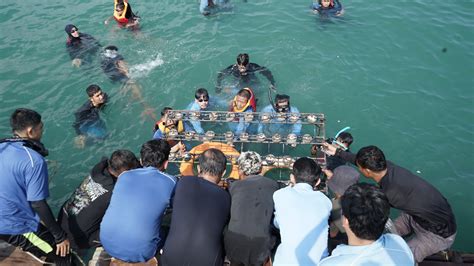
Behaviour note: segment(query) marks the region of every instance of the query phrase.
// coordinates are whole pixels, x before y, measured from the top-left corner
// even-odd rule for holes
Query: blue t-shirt
[[[103,218],[100,228],[100,240],[104,248],[111,256],[127,262],[145,262],[154,256],[158,245],[161,239],[159,231],[162,217],[165,209],[169,206],[176,182],[176,178],[160,171],[153,167],[147,167],[124,172],[119,176],[113,192],[110,204]]]
[[[389,266],[391,265],[395,266],[414,265],[415,263],[412,252],[404,240],[400,236],[392,234],[384,234],[376,241],[369,245],[359,246],[353,246],[341,244],[334,249],[331,256],[323,260],[318,264],[319,266],[328,265],[361,265],[368,266],[385,265]]]
[[[302,127],[301,120],[298,120],[295,124],[291,124],[273,123],[275,124],[267,123],[259,123],[258,129],[258,133],[264,133],[268,136],[271,136],[277,133],[282,136],[286,136],[291,133],[298,135],[300,135]],[[268,113],[272,116],[278,114],[275,110],[272,105],[269,105],[265,107],[259,112],[264,113]],[[290,112],[300,114],[299,109],[293,106],[290,106]],[[277,121],[274,117],[271,122]]]
[[[40,154],[33,150],[23,146],[22,142],[10,143],[0,143],[0,234],[15,235],[31,232],[35,232],[38,228],[39,218],[32,208],[29,202],[43,200],[49,196],[48,185],[48,176],[47,165],[44,159]]]

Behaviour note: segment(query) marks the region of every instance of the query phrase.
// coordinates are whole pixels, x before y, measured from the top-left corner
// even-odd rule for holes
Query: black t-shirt
[[[116,179],[109,173],[107,160],[105,157],[101,162],[94,166],[89,177],[87,177],[64,204],[61,209],[58,217],[58,221],[69,236],[73,238],[80,249],[89,248],[96,245],[99,239],[98,234],[101,221],[109,204]]]
[[[188,176],[186,177],[181,177],[177,185],[172,204],[173,209],[170,230],[163,248],[160,265],[201,265],[205,266],[218,265],[223,265],[223,253],[222,236],[223,230],[229,219],[230,207],[230,196],[227,191],[215,184],[201,178]]]
[[[428,182],[406,169],[396,165],[387,160],[387,173],[378,184],[386,195],[392,207],[403,211],[412,216],[415,222],[425,229],[429,231],[445,238],[450,236],[456,232],[456,221],[450,205],[440,192]],[[355,155],[347,152],[341,152],[339,156],[349,162],[355,164]]]
[[[75,130],[78,135],[83,134],[85,132],[81,132],[80,128],[84,125],[91,125],[100,122],[103,124],[103,122],[100,118],[100,112],[104,107],[105,109],[105,104],[108,100],[108,96],[105,92],[104,94],[104,104],[103,104],[98,107],[93,106],[90,100],[89,100],[80,107],[75,113],[75,121],[73,124],[73,126]]]
[[[68,38],[66,43],[66,47],[71,59],[80,59],[85,61],[85,63],[89,63],[93,60],[93,56],[95,56],[101,46],[99,42],[95,38],[88,34],[84,33],[80,33],[79,38]]]
[[[118,63],[119,61],[123,61],[125,59],[120,55],[115,56],[117,57],[112,58],[104,56],[103,57],[101,63],[101,67],[104,72],[111,81],[116,82],[126,82],[129,78],[121,72],[120,71],[118,67]]]
[[[225,247],[227,257],[233,262],[239,262],[247,265],[252,264],[262,264],[269,256],[275,242],[274,238],[271,235],[271,225],[274,211],[273,194],[279,187],[277,182],[264,176],[250,176],[243,180],[236,181],[231,184],[229,190],[231,197],[231,217],[225,235]]]

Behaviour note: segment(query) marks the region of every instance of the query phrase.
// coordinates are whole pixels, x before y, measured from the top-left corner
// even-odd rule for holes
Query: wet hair
[[[246,152],[242,152],[238,158],[237,161],[238,166],[242,173],[246,176],[257,175],[261,173],[262,169],[262,161],[261,156],[256,152],[252,151],[248,151]]]
[[[108,45],[110,46],[106,46],[104,49],[104,51],[107,50],[118,51],[118,48],[117,47],[113,45]]]
[[[356,156],[356,160],[355,161],[357,165],[365,169],[368,169],[375,172],[379,172],[384,170],[388,167],[387,166],[386,160],[383,152],[378,147],[374,146],[366,146],[368,147],[364,147],[359,150]]]
[[[351,186],[347,189],[341,199],[342,214],[348,219],[350,228],[358,238],[368,240],[377,240],[382,234],[384,230],[385,224],[389,216],[390,210],[390,206],[387,197],[380,188],[372,184],[363,183],[359,183]]]
[[[164,107],[161,111],[161,116],[163,116],[168,112],[166,111],[173,110],[173,108],[169,107]]]
[[[249,61],[249,55],[245,53],[241,54],[239,54],[236,59],[237,60],[237,64],[240,65],[244,65],[244,66],[248,65]]]
[[[90,97],[94,96],[96,93],[101,91],[101,89],[98,85],[94,84],[90,85],[89,85],[86,90],[87,95]]]
[[[38,126],[41,122],[41,115],[35,111],[30,109],[22,108],[17,108],[11,115],[10,120],[10,124],[13,132],[18,131],[23,131],[30,127],[34,127]]]
[[[245,89],[242,89],[238,91],[237,95],[245,98],[248,100],[251,98],[251,92],[250,94],[249,90]]]
[[[160,139],[155,139],[145,142],[142,146],[140,152],[141,159],[143,167],[147,167],[151,166],[160,169],[162,169],[163,164],[168,160],[170,152],[170,146],[166,140]]]
[[[306,183],[311,185],[312,186],[317,182],[321,173],[321,169],[317,163],[313,160],[309,158],[305,157],[302,157],[295,161],[293,165],[293,169],[292,172],[295,178],[296,183]]]
[[[339,134],[337,138],[340,138],[342,143],[346,143],[348,147],[352,144],[353,140],[353,138],[351,134],[347,132],[343,132]]]
[[[277,103],[283,101],[288,101],[288,104],[290,100],[290,96],[283,94],[277,94],[275,97],[275,102]]]
[[[217,149],[212,148],[207,150],[199,156],[199,162],[200,172],[211,175],[211,176],[221,178],[226,169],[227,159],[223,152]]]
[[[110,168],[114,173],[115,174],[119,175],[124,171],[139,168],[140,166],[139,160],[136,157],[134,153],[128,150],[117,150],[112,153],[112,154],[108,160],[108,164]]]
[[[204,88],[200,88],[196,90],[195,94],[195,98],[198,99],[201,97],[209,98],[209,96],[208,91]]]

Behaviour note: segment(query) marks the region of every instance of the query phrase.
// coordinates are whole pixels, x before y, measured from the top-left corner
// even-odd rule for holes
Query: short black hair
[[[141,159],[143,167],[147,167],[151,166],[160,169],[162,169],[163,164],[168,160],[170,152],[170,146],[166,140],[160,139],[155,139],[145,142],[142,146],[140,152]]]
[[[242,89],[238,91],[237,95],[245,98],[248,100],[251,98],[251,94],[249,90],[245,89]]]
[[[123,1],[119,1],[116,6],[116,10],[119,9],[119,10],[123,10],[125,7],[125,5]]]
[[[200,88],[196,90],[195,94],[195,98],[198,99],[201,97],[204,97],[208,99],[209,98],[209,94],[207,90],[204,88]]]
[[[275,102],[277,102],[285,100],[289,102],[290,98],[290,96],[283,94],[277,94],[275,97]]]
[[[245,53],[241,53],[243,54],[239,54],[236,59],[237,60],[237,64],[240,65],[246,66],[249,62],[249,55]]]
[[[91,97],[101,90],[100,86],[96,85],[97,84],[92,84],[87,87],[86,92],[89,97]]]
[[[369,240],[376,240],[383,234],[384,228],[390,212],[390,206],[387,197],[380,188],[372,184],[364,183],[358,183],[349,187],[345,192],[341,199],[342,214],[348,219],[350,228],[358,238]]]
[[[202,153],[199,157],[199,165],[201,173],[205,173],[220,178],[223,174],[226,169],[227,159],[223,152],[217,149],[211,148]]]
[[[386,160],[383,152],[378,147],[374,146],[366,146],[368,147],[364,147],[359,150],[356,156],[356,160],[355,161],[357,165],[365,169],[368,169],[372,171],[379,172],[384,170],[388,167],[387,166]]]
[[[302,157],[295,161],[293,165],[293,169],[292,172],[295,178],[296,183],[306,183],[311,185],[311,186],[315,185],[321,173],[321,169],[319,165],[313,160],[307,157]]]
[[[17,108],[11,115],[10,120],[10,124],[13,132],[17,131],[21,131],[25,130],[30,127],[34,127],[38,126],[41,122],[41,115],[37,112],[33,110],[25,108]]]
[[[136,157],[134,153],[128,150],[117,150],[112,153],[112,154],[108,160],[108,164],[112,171],[118,174],[122,173],[124,171],[139,168],[140,166],[139,160]]]
[[[353,140],[353,136],[348,132],[341,132],[338,136],[342,141],[342,142],[347,144],[347,146],[350,146],[352,144]]]
[[[166,111],[173,110],[173,108],[169,107],[164,107],[161,112],[161,116],[163,116],[168,112]]]

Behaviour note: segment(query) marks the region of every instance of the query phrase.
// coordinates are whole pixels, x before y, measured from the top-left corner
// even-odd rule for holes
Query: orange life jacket
[[[250,98],[247,103],[243,108],[239,109],[236,106],[236,98],[237,96],[234,97],[234,100],[233,100],[229,109],[229,111],[234,112],[245,112],[248,108],[250,106],[252,108],[253,112],[256,112],[256,100],[253,92],[252,89],[248,88],[243,88],[248,91],[249,91],[250,95],[251,95]]]
[[[124,2],[124,8],[122,13],[120,15],[116,10],[116,8],[118,4],[118,0],[115,0],[114,3],[114,18],[118,23],[122,24],[126,24],[130,21],[128,20],[130,19],[126,18],[126,14],[128,9],[128,3]]]

